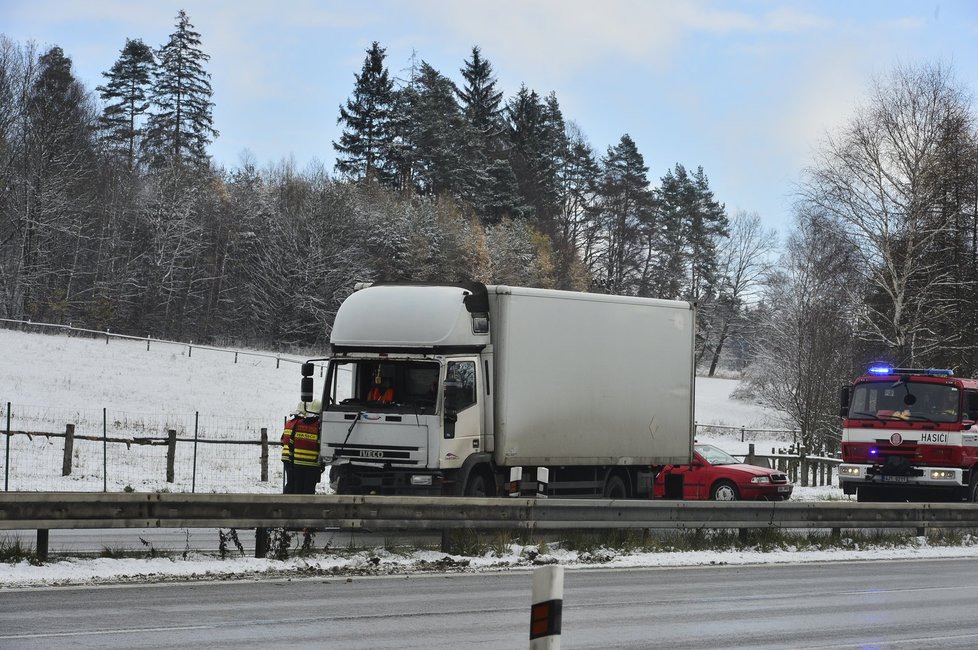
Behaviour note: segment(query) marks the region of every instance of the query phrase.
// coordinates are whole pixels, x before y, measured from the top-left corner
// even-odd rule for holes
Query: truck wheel
[[[713,485],[711,492],[711,499],[717,501],[735,501],[739,499],[739,494],[735,485],[729,481],[721,481]]]
[[[628,489],[626,484],[620,475],[616,474],[608,477],[604,490],[604,498],[611,499],[628,499]]]
[[[484,471],[473,471],[469,476],[464,491],[464,495],[474,497],[488,497],[495,496],[494,483]]]

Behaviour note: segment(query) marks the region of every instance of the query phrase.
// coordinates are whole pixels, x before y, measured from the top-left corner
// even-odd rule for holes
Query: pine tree
[[[472,59],[464,61],[464,66],[460,71],[466,83],[457,91],[464,113],[469,122],[476,130],[480,139],[480,144],[487,154],[499,151],[501,146],[500,139],[504,132],[502,100],[503,91],[496,89],[496,82],[490,62],[482,57],[480,47],[476,46],[472,48]]]
[[[53,47],[38,58],[38,74],[28,91],[24,162],[26,196],[20,228],[23,238],[21,277],[25,312],[31,318],[59,320],[68,316],[78,293],[90,282],[90,276],[83,278],[84,271],[93,271],[83,263],[93,239],[87,229],[94,224],[90,217],[94,155],[92,139],[94,116],[82,86],[72,73],[72,63],[60,47]]]
[[[470,176],[476,180],[469,193],[469,199],[484,222],[491,224],[497,223],[503,218],[516,213],[516,207],[520,205],[518,185],[507,151],[506,125],[502,101],[503,91],[496,89],[496,80],[490,62],[483,58],[479,46],[474,46],[471,59],[464,62],[464,66],[460,71],[466,83],[457,91],[463,112],[471,128],[471,146],[468,151],[469,157],[465,162]]]
[[[648,186],[647,167],[633,140],[626,133],[615,147],[610,147],[603,163],[603,172],[600,190],[601,214],[603,237],[601,259],[602,272],[600,278],[605,290],[614,294],[631,294],[644,289],[641,282],[645,275],[649,262],[647,254],[643,255],[643,245],[654,231],[654,196]]]
[[[597,272],[595,265],[600,222],[598,218],[598,196],[601,171],[592,149],[580,133],[575,132],[570,141],[564,165],[559,171],[561,203],[554,240],[558,258],[557,276],[560,288],[585,289],[591,284],[591,279]]]
[[[353,96],[347,100],[345,107],[341,105],[337,123],[344,123],[344,128],[339,141],[332,143],[337,153],[336,170],[352,180],[389,182],[393,175],[388,155],[392,140],[392,109],[395,98],[393,83],[384,64],[385,50],[375,41],[367,52],[361,72],[356,78]]]
[[[186,13],[181,9],[177,16],[176,30],[170,37],[168,43],[157,52],[159,62],[152,95],[152,103],[155,110],[149,119],[147,127],[147,145],[154,165],[160,166],[168,161],[181,164],[202,165],[207,163],[206,147],[219,133],[213,128],[210,74],[205,71],[203,65],[211,58],[201,50],[200,34],[195,31]]]
[[[555,212],[556,198],[555,183],[556,165],[552,133],[555,128],[555,115],[550,106],[543,103],[537,93],[523,86],[507,106],[510,148],[509,159],[517,180],[520,194],[524,203],[518,212],[540,226],[546,231]]]
[[[658,288],[658,297],[701,301],[714,295],[717,282],[717,247],[719,242],[728,235],[728,221],[724,206],[715,200],[702,166],[691,176],[682,164],[677,164],[661,179],[659,212],[660,224],[659,241],[653,244],[657,249],[658,263],[654,265],[652,276],[654,283]]]
[[[127,40],[120,56],[109,72],[104,72],[103,76],[108,80],[106,84],[96,88],[102,100],[106,102],[100,121],[104,134],[104,139],[111,147],[125,153],[128,169],[133,170],[142,133],[141,120],[150,106],[147,96],[156,62],[151,48],[139,39]]]
[[[718,247],[721,241],[729,236],[729,224],[724,205],[718,202],[715,198],[702,167],[698,167],[692,178],[695,200],[689,215],[689,240],[687,246],[690,273],[686,298],[697,302],[714,297],[717,289]]]
[[[477,174],[466,166],[472,141],[472,130],[464,119],[455,98],[456,88],[453,82],[422,60],[418,75],[410,89],[411,103],[409,109],[410,134],[415,160],[415,170],[412,176],[419,194],[436,196],[445,194],[458,198],[468,194],[477,184]]]

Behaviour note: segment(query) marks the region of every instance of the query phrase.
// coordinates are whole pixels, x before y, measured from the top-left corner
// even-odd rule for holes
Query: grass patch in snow
[[[36,552],[35,548],[29,545],[24,544],[18,539],[0,538],[0,562],[13,564],[25,561],[33,565],[40,565],[42,563]]]
[[[569,531],[562,535],[532,540],[529,535],[512,535],[505,530],[487,534],[483,531],[459,531],[452,535],[451,552],[456,555],[475,556],[488,555],[502,558],[516,545],[524,546],[536,544],[541,555],[558,548],[590,557],[600,557],[603,551],[614,551],[616,555],[643,553],[672,553],[714,551],[747,551],[764,552],[789,551],[864,550],[874,548],[902,548],[918,546],[978,546],[978,530],[964,529],[931,529],[922,538],[912,530],[844,530],[836,534],[829,530],[797,531],[769,528],[765,529],[707,529],[672,531],[636,530],[591,530]]]

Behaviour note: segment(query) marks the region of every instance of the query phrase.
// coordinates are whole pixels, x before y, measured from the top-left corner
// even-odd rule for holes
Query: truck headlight
[[[861,468],[857,466],[849,465],[840,465],[838,471],[839,475],[852,476],[861,476]]]
[[[432,486],[432,475],[412,475],[410,478],[411,485],[422,486]]]
[[[930,470],[930,478],[936,480],[951,480],[956,478],[954,471],[946,470]]]
[[[770,483],[770,477],[766,476],[757,476],[752,478],[750,482],[753,484],[766,484]]]

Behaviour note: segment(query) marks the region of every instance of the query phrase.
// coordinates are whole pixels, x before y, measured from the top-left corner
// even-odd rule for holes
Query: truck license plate
[[[883,482],[903,483],[907,483],[908,479],[906,476],[888,476],[884,475],[882,478]]]
[[[778,492],[787,492],[790,490],[789,486],[778,486]]]

